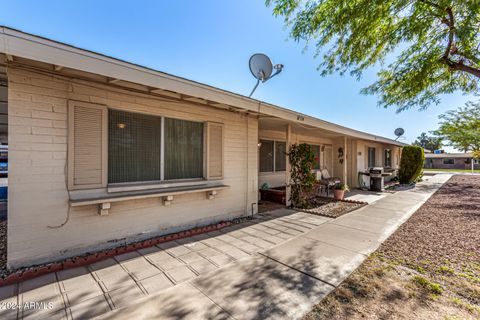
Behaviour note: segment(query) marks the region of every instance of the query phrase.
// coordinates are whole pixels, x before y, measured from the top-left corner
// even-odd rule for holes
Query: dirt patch
[[[466,273],[480,280],[480,193],[480,177],[470,176],[454,176],[428,201],[379,248],[378,252],[388,259],[409,265],[435,271],[435,268],[451,268],[457,273]]]
[[[355,202],[339,201],[332,198],[318,197],[312,199],[311,204],[313,208],[303,209],[295,209],[305,212],[317,215],[319,215],[331,218],[337,218],[347,213],[366,205],[368,203],[359,202]]]
[[[435,194],[344,282],[308,314],[304,319],[480,319],[480,223],[480,178],[473,176],[454,176]]]
[[[286,206],[282,204],[274,202],[262,200],[258,202],[258,213],[262,213],[278,209],[285,208]]]

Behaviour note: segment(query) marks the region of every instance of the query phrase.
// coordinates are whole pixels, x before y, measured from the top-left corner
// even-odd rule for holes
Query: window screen
[[[165,145],[165,152],[164,159],[165,167],[164,172],[166,180],[178,179],[199,178],[203,177],[203,123],[165,118],[164,123],[165,127],[164,131],[165,137],[164,141]]]
[[[109,110],[108,165],[108,179],[109,183],[114,183],[144,181],[160,180],[161,118],[154,116],[113,110]]]
[[[368,147],[368,166],[369,168],[374,167],[375,167],[376,162],[375,161],[376,155],[375,148]]]
[[[286,143],[284,142],[275,141],[275,171],[285,171],[286,169]]]
[[[260,172],[273,172],[274,170],[274,164],[273,160],[274,154],[274,142],[269,140],[260,140],[261,144],[260,149]]]

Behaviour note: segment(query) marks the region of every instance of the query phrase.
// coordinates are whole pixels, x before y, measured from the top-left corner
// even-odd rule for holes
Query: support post
[[[284,155],[286,156],[286,163],[285,180],[286,190],[285,199],[286,205],[288,208],[291,204],[291,188],[290,184],[291,178],[291,165],[289,161],[288,155]],[[288,153],[290,149],[291,143],[292,145],[291,128],[291,124],[287,124],[286,129],[286,152]]]
[[[347,149],[347,136],[344,136],[344,148],[343,165],[343,183],[347,184],[347,176],[348,178],[347,171],[348,167],[347,162],[348,161],[347,156],[348,158]]]

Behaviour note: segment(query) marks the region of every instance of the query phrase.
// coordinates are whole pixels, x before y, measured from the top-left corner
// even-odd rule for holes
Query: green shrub
[[[347,192],[350,191],[349,186],[347,184],[341,183],[337,183],[334,188],[336,189],[334,190],[343,190]]]
[[[423,171],[424,160],[425,160],[423,148],[416,146],[404,146],[402,152],[401,160],[400,162],[399,179],[400,183],[404,184],[408,184],[416,181],[421,175]]]
[[[315,160],[314,154],[310,145],[303,143],[301,144],[293,144],[287,154],[291,165],[291,199],[293,207],[302,208],[307,208],[309,204],[309,199],[314,189],[314,185],[316,180],[312,170]]]

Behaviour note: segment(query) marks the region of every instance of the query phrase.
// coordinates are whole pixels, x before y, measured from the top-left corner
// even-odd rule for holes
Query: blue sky
[[[305,50],[305,46],[290,39],[281,18],[272,17],[271,8],[265,7],[263,0],[224,1],[220,0],[130,1],[20,1],[0,0],[0,25],[4,25],[139,64],[245,95],[249,94],[255,82],[248,68],[248,60],[252,53],[263,52],[270,56],[273,62],[285,64],[284,71],[277,77],[259,87],[255,94],[255,98],[295,110],[346,126],[392,138],[394,129],[401,126],[406,130],[404,142],[411,142],[423,131],[427,132],[437,128],[439,114],[462,105],[473,98],[456,94],[443,97],[440,105],[431,107],[426,111],[411,110],[396,114],[394,109],[382,109],[377,106],[377,97],[360,95],[360,89],[375,81],[375,71],[368,72],[359,82],[350,76],[336,75],[321,77],[316,69],[320,61],[314,58],[312,50]]]

